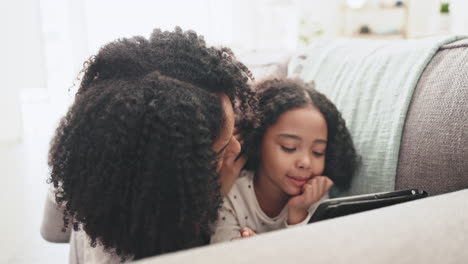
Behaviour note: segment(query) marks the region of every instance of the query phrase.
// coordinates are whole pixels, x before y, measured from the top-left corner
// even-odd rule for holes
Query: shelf
[[[347,6],[341,11],[343,12],[342,31],[344,36],[371,39],[402,39],[406,38],[408,14],[408,9],[406,5],[398,6],[367,5],[360,8],[351,8]],[[370,31],[369,34],[361,34],[359,33],[364,26],[368,27]]]
[[[388,40],[399,39],[403,39],[406,37],[402,34],[354,34],[350,37],[356,38],[369,39],[375,39]]]
[[[373,12],[392,11],[405,11],[405,7],[403,6],[401,7],[371,7],[353,8],[349,8],[349,7],[345,9],[346,11],[355,12]]]

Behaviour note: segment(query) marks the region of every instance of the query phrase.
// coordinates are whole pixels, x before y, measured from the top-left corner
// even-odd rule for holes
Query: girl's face
[[[325,155],[327,143],[327,126],[326,121],[320,111],[316,108],[312,106],[308,106],[290,110],[282,114],[273,125],[267,128],[262,141],[260,159],[260,165],[258,171],[259,182],[267,188],[269,192],[276,192],[292,196],[300,194],[302,190],[302,186],[314,176],[322,175],[325,165]]]

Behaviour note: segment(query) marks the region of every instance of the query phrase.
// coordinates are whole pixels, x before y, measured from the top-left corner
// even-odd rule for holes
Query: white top
[[[254,185],[253,183],[254,175],[253,171],[241,171],[241,173],[235,184],[229,193],[224,199],[222,208],[220,210],[214,233],[211,238],[211,243],[215,243],[225,241],[229,241],[240,236],[240,229],[246,227],[251,229],[258,234],[294,226],[299,226],[307,224],[313,213],[317,209],[318,205],[328,198],[328,192],[318,201],[309,208],[309,213],[304,221],[295,225],[287,225],[288,208],[287,204],[276,217],[271,218],[264,213],[261,209],[254,191]]]
[[[41,231],[43,237],[52,242],[65,242],[69,241],[70,247],[69,263],[72,264],[91,263],[96,264],[114,264],[121,263],[120,257],[115,254],[105,250],[103,246],[98,242],[95,248],[90,245],[90,239],[80,225],[80,229],[77,231],[73,230],[70,223],[69,230],[65,233],[61,231],[63,224],[63,212],[65,204],[58,208],[55,199],[55,191],[52,185],[49,189],[46,202],[46,206]]]

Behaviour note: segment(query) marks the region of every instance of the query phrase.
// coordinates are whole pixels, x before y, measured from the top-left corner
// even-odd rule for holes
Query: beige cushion
[[[468,190],[462,191],[400,204],[393,206],[316,223],[305,226],[277,231],[234,242],[227,242],[147,259],[136,262],[141,264],[160,263],[168,264],[173,263],[198,263],[202,264],[213,263],[262,263],[275,264],[298,263],[353,263],[406,264],[423,263],[427,264],[454,263],[468,263],[468,253],[466,249],[468,242]]]

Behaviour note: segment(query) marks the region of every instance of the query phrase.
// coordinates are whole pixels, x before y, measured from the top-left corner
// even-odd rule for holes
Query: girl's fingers
[[[303,194],[304,194],[307,205],[315,203],[316,201],[320,200],[331,187],[333,183],[328,177],[322,176],[316,176],[307,183],[304,185]]]
[[[254,231],[247,227],[240,229],[241,237],[244,238],[254,236],[257,234]]]
[[[323,195],[327,190],[328,181],[326,177],[324,177],[321,179],[320,192]]]
[[[306,207],[308,207],[310,203],[311,204],[314,199],[314,195],[315,197],[317,183],[315,182],[305,183],[304,188],[303,194],[304,196],[304,200],[306,204]]]
[[[323,185],[324,189],[323,192],[324,194],[330,190],[330,189],[333,185],[334,184],[332,180],[327,177],[325,177],[324,186]]]

